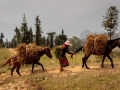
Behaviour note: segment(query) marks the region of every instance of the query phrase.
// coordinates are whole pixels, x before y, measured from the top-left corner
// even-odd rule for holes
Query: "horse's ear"
[[[46,52],[50,51],[52,49],[49,47],[45,47]]]
[[[46,44],[46,47],[49,47],[49,44]]]
[[[47,53],[47,47],[44,48]]]

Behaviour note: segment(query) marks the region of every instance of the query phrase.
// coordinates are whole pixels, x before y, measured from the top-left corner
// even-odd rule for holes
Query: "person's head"
[[[71,45],[70,41],[67,40],[64,44],[67,46],[72,46],[72,43]]]

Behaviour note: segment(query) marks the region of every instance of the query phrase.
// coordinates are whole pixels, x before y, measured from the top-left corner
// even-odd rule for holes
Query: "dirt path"
[[[14,50],[10,48],[9,50],[11,53],[16,54],[15,50]]]

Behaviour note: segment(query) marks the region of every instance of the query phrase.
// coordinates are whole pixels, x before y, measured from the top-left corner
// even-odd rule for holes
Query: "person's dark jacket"
[[[66,53],[70,54],[74,54],[68,50],[68,46],[64,47],[63,50],[62,57],[65,57]]]

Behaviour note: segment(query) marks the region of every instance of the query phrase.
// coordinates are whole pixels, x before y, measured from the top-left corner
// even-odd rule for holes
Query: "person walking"
[[[59,57],[60,67],[60,72],[64,71],[63,67],[65,67],[69,66],[69,64],[68,60],[66,56],[66,53],[70,54],[71,54],[71,55],[76,53],[74,52],[72,52],[68,50],[68,47],[73,45],[70,43],[71,42],[67,40],[62,46],[62,54],[60,58]]]

